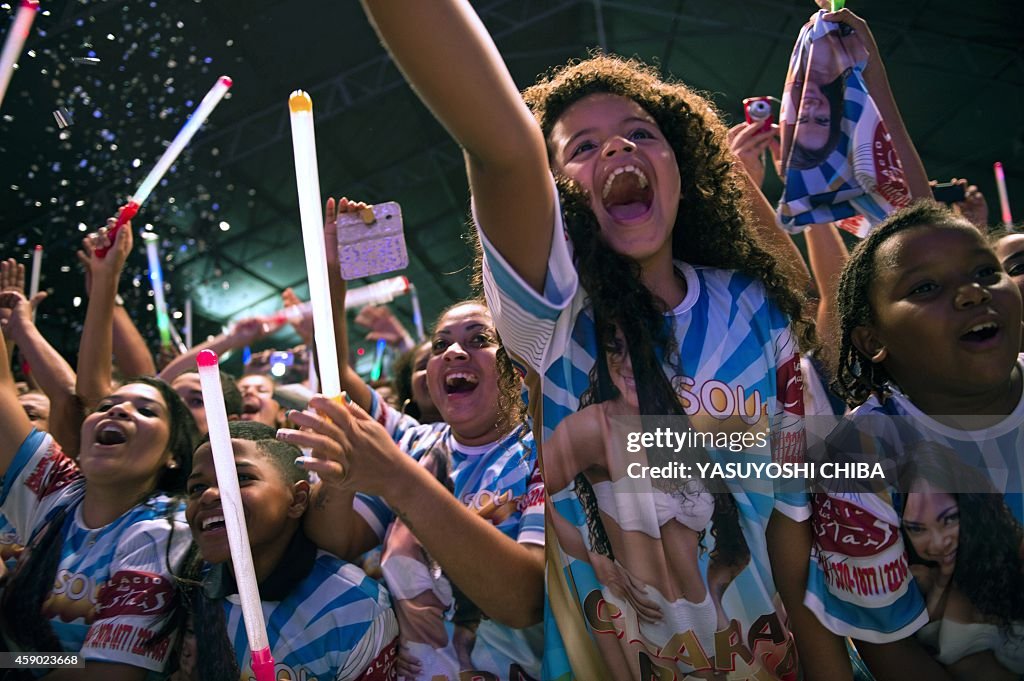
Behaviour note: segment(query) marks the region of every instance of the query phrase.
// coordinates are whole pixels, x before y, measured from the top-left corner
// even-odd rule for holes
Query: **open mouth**
[[[641,169],[633,165],[627,165],[615,169],[606,179],[602,192],[602,204],[605,210],[615,219],[621,221],[633,220],[644,216],[650,209],[653,203],[654,194],[647,177]]]
[[[960,339],[970,343],[982,343],[992,339],[999,333],[1000,327],[998,323],[994,322],[985,322],[974,325],[965,333],[961,335]]]
[[[211,515],[204,519],[201,524],[201,532],[210,532],[226,528],[225,520],[223,515]]]
[[[107,446],[123,444],[127,441],[127,436],[122,427],[116,424],[108,423],[100,427],[96,432],[95,436],[97,444]]]
[[[452,372],[445,377],[445,390],[448,395],[459,394],[465,394],[473,392],[477,387],[479,380],[475,375],[467,372]]]
[[[243,398],[243,403],[242,414],[243,420],[247,414],[250,416],[257,414],[260,410],[262,406],[262,401],[257,397],[251,397]]]

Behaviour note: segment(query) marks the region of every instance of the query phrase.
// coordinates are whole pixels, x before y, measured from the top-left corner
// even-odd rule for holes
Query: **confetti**
[[[61,107],[53,111],[53,115],[59,128],[63,130],[71,125],[72,121],[71,115],[65,108]]]

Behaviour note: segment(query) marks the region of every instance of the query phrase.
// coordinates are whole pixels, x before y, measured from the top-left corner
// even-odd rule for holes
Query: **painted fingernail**
[[[299,456],[294,459],[294,464],[300,468],[304,468],[308,464],[310,463],[315,459],[312,457]]]
[[[346,403],[351,403],[352,401],[347,391],[342,393]]]

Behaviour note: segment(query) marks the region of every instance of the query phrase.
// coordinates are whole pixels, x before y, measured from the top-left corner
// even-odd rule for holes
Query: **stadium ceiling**
[[[102,224],[131,193],[219,74],[231,75],[235,85],[136,219],[136,229],[149,225],[160,236],[170,307],[180,312],[188,298],[193,301],[199,338],[234,319],[279,308],[281,289],[290,286],[307,295],[286,98],[293,89],[306,89],[314,99],[320,179],[324,197],[344,195],[372,202],[398,200],[403,207],[411,259],[407,276],[416,284],[428,322],[446,304],[468,294],[470,251],[465,239],[469,196],[460,152],[409,89],[379,43],[356,2],[270,2],[263,0],[110,0],[44,1],[0,112],[0,256],[27,258],[34,243],[45,244],[43,287],[54,292],[41,311],[41,330],[70,357],[75,354],[84,308],[81,276],[73,253],[84,231]],[[848,5],[870,22],[906,123],[932,178],[965,177],[980,186],[989,200],[991,223],[1000,217],[991,163],[1003,161],[1016,215],[1024,215],[1024,25],[1011,2],[920,0],[898,3],[869,0]],[[597,47],[659,63],[664,70],[711,95],[729,121],[742,120],[741,99],[755,95],[779,95],[795,36],[816,7],[796,0],[644,0],[474,0],[520,87],[532,83],[539,73]],[[157,342],[142,246],[129,262],[122,292],[146,336]],[[14,9],[5,3],[0,29],[7,32]],[[395,309],[409,322],[409,302],[399,299]],[[770,199],[776,198],[781,188],[776,181],[765,186]],[[269,342],[280,346],[294,339],[281,335]],[[58,126],[56,111],[71,124]]]

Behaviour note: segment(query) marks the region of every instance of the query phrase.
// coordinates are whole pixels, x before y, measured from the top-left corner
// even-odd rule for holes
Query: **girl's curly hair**
[[[727,130],[711,101],[682,83],[663,80],[654,68],[632,59],[597,53],[588,59],[558,68],[522,93],[547,139],[557,121],[571,105],[590,95],[602,93],[618,95],[633,100],[653,117],[675,154],[680,174],[682,203],[672,232],[672,256],[693,265],[739,271],[761,282],[774,303],[792,320],[800,347],[806,350],[815,346],[814,324],[804,316],[804,296],[795,292],[773,256],[759,245],[749,226],[751,215],[744,206],[739,176],[727,143]],[[596,308],[610,302],[627,310],[634,302],[621,292],[637,287],[621,279],[610,281],[607,272],[580,258],[578,264],[581,285],[588,291]],[[583,241],[600,242],[594,246],[606,250],[592,211],[586,210],[577,218],[566,215],[566,224],[578,255]],[[595,280],[606,281],[615,293],[611,300],[595,299]]]
[[[895,235],[914,228],[926,227],[960,229],[979,235],[978,230],[971,223],[934,201],[918,201],[909,207],[896,211],[880,224],[854,248],[840,276],[837,292],[837,314],[840,324],[840,344],[837,373],[832,386],[833,391],[851,407],[859,406],[873,394],[883,398],[890,394],[886,384],[892,380],[884,367],[864,355],[853,345],[852,336],[857,327],[869,325],[875,321],[875,312],[871,306],[871,288],[880,273],[876,255],[882,245]]]

